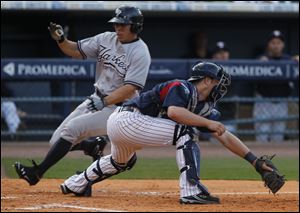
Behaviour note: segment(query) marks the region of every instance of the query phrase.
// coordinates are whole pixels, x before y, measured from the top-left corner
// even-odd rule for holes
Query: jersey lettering
[[[100,49],[98,57],[98,61],[103,60],[109,61],[114,64],[118,67],[119,67],[125,71],[127,71],[128,67],[125,62],[125,55],[118,55],[120,56],[115,55],[111,55],[110,51],[112,50],[102,45],[100,45]]]

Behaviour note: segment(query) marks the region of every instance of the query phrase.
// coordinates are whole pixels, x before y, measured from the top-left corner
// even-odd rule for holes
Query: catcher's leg
[[[91,196],[91,185],[98,182],[124,171],[129,170],[135,165],[137,158],[135,153],[133,153],[129,161],[125,164],[120,164],[113,160],[112,156],[110,155],[105,156],[92,163],[85,171],[79,174],[74,175],[69,178],[61,185],[61,189],[64,194],[73,193],[78,196]]]
[[[187,134],[178,140],[177,145],[177,151],[176,155],[177,163],[179,169],[181,173],[180,178],[180,203],[208,204],[219,203],[219,198],[211,196],[208,190],[200,181],[199,175],[200,173],[200,151],[198,146]]]

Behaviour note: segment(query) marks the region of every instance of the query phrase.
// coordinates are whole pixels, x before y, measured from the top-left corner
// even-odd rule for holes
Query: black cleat
[[[208,195],[202,194],[200,192],[200,194],[184,197],[181,198],[180,201],[181,204],[219,204],[220,202],[219,198],[211,196],[212,195]]]
[[[91,156],[93,158],[93,162],[97,160],[103,156],[103,151],[107,143],[107,140],[103,137],[99,137],[101,136],[97,137],[91,142],[89,143],[93,143],[93,147],[88,151],[84,151],[84,154]]]
[[[61,184],[60,187],[61,190],[63,194],[67,194],[72,193],[76,195],[74,196],[83,197],[91,197],[92,195],[92,184],[90,183],[88,183],[87,187],[85,189],[82,193],[77,193],[70,190],[65,184]]]
[[[41,178],[38,173],[38,169],[36,164],[34,160],[32,160],[33,166],[34,167],[28,167],[23,165],[19,162],[16,162],[14,165],[15,169],[17,173],[20,178],[25,180],[31,185],[36,185],[39,181]]]

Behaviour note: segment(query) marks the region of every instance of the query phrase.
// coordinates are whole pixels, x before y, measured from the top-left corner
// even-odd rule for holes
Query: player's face
[[[205,100],[210,94],[213,88],[217,85],[219,81],[218,80],[207,77],[206,77],[200,82],[202,85],[200,91],[200,92],[202,96],[202,97],[199,98],[203,98]]]
[[[218,60],[228,60],[230,56],[229,52],[227,51],[222,50],[218,52],[213,55],[213,59]]]
[[[210,92],[211,92],[213,88],[217,85],[219,81],[215,79],[207,78],[207,87]]]
[[[281,56],[282,53],[284,48],[284,43],[281,39],[277,38],[273,38],[273,39],[269,41],[268,46],[268,50],[270,55],[273,56]]]
[[[131,25],[119,24],[115,23],[117,24],[114,24],[115,31],[117,34],[118,38],[121,43],[131,42],[133,40],[137,38],[137,36],[136,34],[131,32],[130,27],[131,29]]]

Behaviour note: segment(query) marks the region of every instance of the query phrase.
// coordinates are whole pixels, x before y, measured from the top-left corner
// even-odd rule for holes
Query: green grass
[[[214,159],[210,158],[201,159],[201,179],[212,179],[219,180],[217,179],[230,180],[260,180],[260,177],[253,167],[246,161],[237,157],[231,158],[218,158]],[[139,158],[135,166],[132,170],[121,173],[111,178],[116,179],[178,179],[179,174],[176,163],[176,160],[171,158],[152,159],[146,158]],[[88,167],[91,163],[91,161],[87,159],[75,159],[65,158],[49,170],[44,176],[46,178],[62,178],[64,179],[72,175],[77,171],[82,171]],[[273,161],[281,173],[286,175],[287,180],[299,180],[299,159],[296,157],[281,157],[283,158],[276,157]],[[26,165],[30,165],[29,161],[25,159],[11,158],[2,158],[0,162],[4,165],[7,176],[13,178],[17,178],[17,174],[12,166],[15,161],[20,161]],[[36,159],[38,163],[42,159]]]

